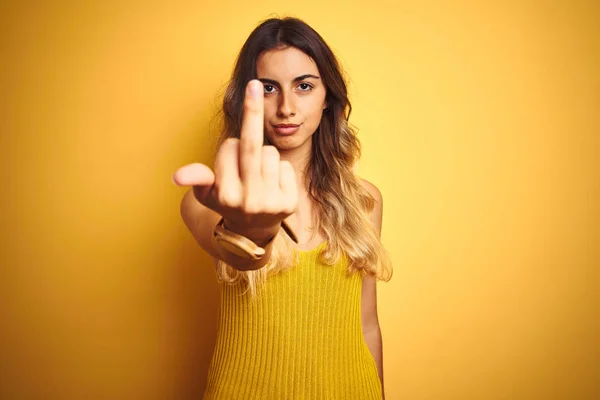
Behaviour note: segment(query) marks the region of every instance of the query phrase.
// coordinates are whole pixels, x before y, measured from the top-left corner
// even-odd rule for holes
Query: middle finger
[[[244,102],[243,118],[240,135],[240,177],[245,190],[257,185],[261,178],[261,171],[262,149],[264,141],[264,103],[263,84],[257,80],[251,80],[246,87]]]

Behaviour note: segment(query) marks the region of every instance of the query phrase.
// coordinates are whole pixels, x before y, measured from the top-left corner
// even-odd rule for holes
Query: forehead
[[[288,80],[290,81],[299,76],[306,74],[311,74],[319,76],[318,68],[315,62],[306,54],[300,50],[294,47],[288,47],[281,49],[277,49],[266,51],[260,54],[257,60],[257,72],[259,78],[271,78],[283,81]]]

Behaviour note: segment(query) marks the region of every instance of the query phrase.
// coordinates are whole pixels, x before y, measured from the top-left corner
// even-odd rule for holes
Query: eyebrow
[[[293,83],[294,83],[307,79],[307,78],[320,79],[318,76],[310,74],[304,74],[293,79]],[[280,83],[277,81],[272,79],[262,78],[258,78],[261,82],[277,86],[280,86]]]

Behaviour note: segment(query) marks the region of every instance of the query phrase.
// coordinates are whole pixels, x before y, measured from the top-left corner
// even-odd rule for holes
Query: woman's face
[[[264,119],[265,135],[271,144],[282,150],[297,148],[310,139],[320,124],[323,111],[327,106],[325,101],[326,95],[326,88],[321,79],[317,66],[311,58],[300,50],[294,47],[267,51],[262,53],[257,60],[257,67],[258,79],[264,83]]]

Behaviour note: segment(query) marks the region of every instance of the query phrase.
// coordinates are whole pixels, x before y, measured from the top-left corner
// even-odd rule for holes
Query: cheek
[[[265,98],[264,107],[263,120],[264,130],[263,130],[265,137],[270,143],[276,135],[270,122],[276,119],[277,108],[266,99]]]
[[[266,123],[268,119],[275,115],[277,111],[276,105],[271,101],[265,99],[264,104],[264,117],[265,123]]]
[[[317,128],[321,121],[322,115],[322,113],[320,109],[317,109],[311,114],[310,119],[311,126],[315,129]]]
[[[313,102],[305,108],[306,112],[305,114],[307,118],[307,122],[311,122],[309,123],[316,128],[320,122],[322,117],[323,112],[322,105],[318,104],[315,104],[315,102]]]
[[[277,111],[275,107],[271,104],[268,103],[270,102],[265,101],[264,105],[264,109],[263,118],[265,131],[268,131],[271,127],[270,121],[274,120],[275,119],[275,115]]]
[[[304,106],[306,113],[307,117],[314,121],[315,120],[319,123],[321,119],[323,113],[323,109],[325,105],[325,92],[321,93],[319,90],[319,93],[315,93],[313,98],[308,99]]]

